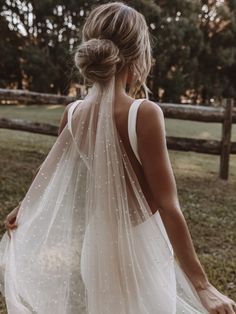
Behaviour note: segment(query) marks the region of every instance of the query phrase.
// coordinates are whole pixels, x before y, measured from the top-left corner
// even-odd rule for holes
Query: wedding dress
[[[0,290],[6,301],[8,313],[13,314],[173,314],[207,314],[193,286],[177,262],[170,242],[158,211],[153,215],[145,199],[116,128],[113,113],[115,77],[102,89],[97,84],[93,85],[85,99],[76,101],[69,108],[67,124],[50,151],[23,200],[16,219],[18,227],[11,232],[11,239],[4,233],[0,243]],[[136,99],[129,109],[128,122],[128,131],[130,143],[135,155],[140,162],[137,150],[136,119],[138,108],[144,99]]]

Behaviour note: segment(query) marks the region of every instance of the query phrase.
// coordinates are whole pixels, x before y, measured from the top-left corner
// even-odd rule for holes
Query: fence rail
[[[202,122],[222,123],[224,120],[224,116],[225,110],[224,106],[219,108],[208,107],[196,105],[185,105],[179,104],[163,103],[159,103],[160,107],[161,107],[166,118],[195,121]],[[236,111],[233,111],[233,107],[232,109],[232,123],[236,123]]]
[[[159,104],[163,111],[165,118],[177,119],[194,121],[218,123],[222,123],[222,133],[221,140],[211,140],[187,138],[179,137],[167,136],[167,146],[169,150],[190,151],[207,154],[220,155],[220,160],[219,175],[221,179],[228,180],[229,170],[229,164],[230,154],[236,154],[236,142],[231,142],[232,125],[236,122],[236,113],[233,108],[234,100],[232,99],[224,99],[221,108],[216,108],[194,105],[171,104],[163,103]],[[24,101],[45,104],[67,104],[75,100],[77,98],[72,97],[38,93],[15,90],[6,90],[0,89],[0,100],[5,100]],[[31,122],[18,119],[14,119],[0,118],[0,128],[19,130],[24,131],[48,135],[57,136],[58,127],[54,125],[35,122]]]
[[[76,100],[76,97],[65,96],[46,93],[31,92],[23,90],[2,89],[0,87],[0,101],[10,101],[25,102],[35,104],[65,104],[73,101]]]

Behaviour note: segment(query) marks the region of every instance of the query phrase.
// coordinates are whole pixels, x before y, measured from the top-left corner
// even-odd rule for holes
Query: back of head
[[[150,36],[144,16],[133,8],[121,2],[114,2],[97,6],[91,11],[84,25],[82,33],[82,42],[77,48],[75,55],[75,63],[83,77],[90,82],[97,82],[102,84],[110,79],[121,71],[127,66],[133,66],[133,72],[134,84],[143,85],[146,91],[146,79],[151,68],[151,53]]]

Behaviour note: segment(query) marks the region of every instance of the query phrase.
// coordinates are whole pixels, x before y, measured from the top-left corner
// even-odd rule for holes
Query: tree
[[[236,48],[234,44],[236,37],[236,0],[225,1],[213,0],[174,0],[170,1],[164,0],[132,0],[127,3],[144,15],[150,30],[153,51],[154,65],[148,78],[148,82],[153,92],[152,98],[158,101],[180,102],[184,97],[193,102],[210,103],[211,98],[234,97],[236,93],[235,75],[236,71]],[[73,61],[73,53],[81,39],[81,31],[86,17],[94,6],[108,1],[92,0],[88,1],[74,0],[44,0],[40,1],[30,0],[0,0],[0,55],[1,59],[0,70],[0,87],[11,87],[26,88],[37,91],[67,94],[70,86],[74,82],[81,82]]]

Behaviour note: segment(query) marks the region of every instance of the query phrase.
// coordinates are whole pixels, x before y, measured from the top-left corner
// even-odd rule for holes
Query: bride
[[[164,119],[160,106],[148,100],[148,89],[145,83],[152,62],[150,39],[147,24],[142,14],[121,2],[114,2],[98,6],[92,10],[84,25],[82,43],[76,48],[75,63],[81,73],[91,86],[85,98],[69,104],[62,117],[57,140],[41,166],[22,202],[6,218],[5,225],[7,229],[0,242],[0,290],[5,298],[8,314],[36,314],[157,314],[192,313],[231,314],[236,313],[236,303],[220,292],[210,283],[196,254],[185,219],[180,208],[175,181],[166,146]],[[147,98],[135,99],[136,90],[142,85]]]

